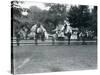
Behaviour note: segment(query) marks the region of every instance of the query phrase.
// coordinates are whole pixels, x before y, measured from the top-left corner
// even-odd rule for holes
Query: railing
[[[11,38],[11,43],[14,47],[15,46],[19,43],[19,45],[56,45],[60,46],[58,45],[68,45],[68,39],[62,40],[57,40],[50,38],[52,39],[47,39],[43,41],[39,40],[38,39],[37,44],[36,43],[34,39],[20,39],[20,41],[18,43],[14,37],[12,40]],[[70,45],[81,45],[82,44],[82,40],[72,39],[70,41]],[[84,41],[88,44],[86,45],[96,45],[97,43],[97,39],[92,39],[94,40],[86,40]]]

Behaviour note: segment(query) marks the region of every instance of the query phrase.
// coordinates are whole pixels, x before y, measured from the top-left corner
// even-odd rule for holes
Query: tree
[[[13,32],[12,30],[13,34],[12,32],[13,36],[12,36],[13,38],[16,28],[18,27],[19,30],[23,24],[24,25],[27,21],[26,20],[27,17],[22,14],[23,10],[24,11],[30,12],[29,11],[27,8],[23,8],[19,5],[25,2],[21,1],[11,1],[11,21],[13,29],[12,27]]]
[[[70,10],[69,11],[67,16],[72,27],[76,27],[80,29],[82,28],[86,28],[90,26],[90,23],[89,23],[91,16],[90,18],[90,14],[88,6],[82,5],[78,5],[80,6],[71,6]]]
[[[29,10],[30,10],[28,17],[29,18],[35,23],[39,22],[43,23],[44,20],[47,13],[47,11],[46,10],[42,10],[36,6],[31,6]]]
[[[19,17],[20,19],[22,9],[21,8],[19,5],[20,1],[11,1],[11,21],[12,25],[11,23],[12,27],[11,26],[12,29],[10,30],[14,30],[10,32],[12,32],[12,38],[14,35],[16,27],[20,28],[19,27],[19,23],[20,25]]]
[[[91,27],[89,27],[89,31],[90,30],[94,31],[94,35],[97,36],[97,6],[94,6],[91,13],[91,20],[90,24],[91,22]]]
[[[15,15],[16,17],[20,17],[21,15],[22,8],[21,8],[19,4],[24,2],[22,1],[11,1],[11,10],[13,14],[12,14],[14,19]]]
[[[48,3],[45,5],[48,7],[50,7],[48,13],[48,17],[46,21],[53,23],[55,27],[58,25],[59,21],[62,21],[63,22],[66,17],[66,5],[62,4],[58,4]]]
[[[52,27],[53,27],[52,23],[49,19],[50,16],[47,14],[50,13],[46,10],[42,10],[36,6],[31,6],[33,7],[30,7],[29,11],[30,9],[30,11],[28,15],[28,20],[29,18],[31,22],[29,23],[33,23],[30,25],[33,25],[38,22],[40,22],[44,27],[45,29],[46,27],[47,32],[51,33]]]

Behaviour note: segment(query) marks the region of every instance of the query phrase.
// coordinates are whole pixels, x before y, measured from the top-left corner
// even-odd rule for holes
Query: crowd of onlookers
[[[90,31],[86,30],[88,31],[82,31],[77,33],[77,38],[79,41],[82,37],[86,39],[87,40],[95,40],[96,39],[96,35],[95,35],[94,31],[88,30]]]
[[[31,28],[28,28],[28,27],[24,25],[21,27],[20,28],[16,27],[15,34],[16,40],[19,46],[19,43],[18,42],[22,39],[34,39],[37,44],[37,40],[40,39],[43,41],[46,39],[49,39],[49,35],[50,37],[51,35],[47,33],[46,29],[39,23],[38,24],[34,24]],[[68,38],[70,43],[71,36],[74,34],[77,38],[77,40],[82,40],[83,41],[82,44],[85,44],[86,39],[87,40],[91,40],[96,39],[96,36],[93,34],[96,32],[92,31],[88,30],[90,31],[86,30],[81,31],[77,30],[76,32],[73,32],[73,30],[71,30],[71,29],[70,25],[69,27],[70,28],[65,31],[67,31],[67,32],[66,34],[64,30],[65,28],[65,26],[67,26],[67,29],[68,27],[67,25],[64,26],[61,28],[60,26],[60,29],[62,29],[60,32],[58,27],[56,30],[56,34],[55,32],[56,37],[52,35],[52,39],[51,40],[53,41],[58,39],[59,37],[61,40],[61,37],[64,41],[65,37],[68,37],[67,40]],[[70,33],[69,31],[70,36],[70,38],[68,34],[68,30],[69,30],[71,31]]]

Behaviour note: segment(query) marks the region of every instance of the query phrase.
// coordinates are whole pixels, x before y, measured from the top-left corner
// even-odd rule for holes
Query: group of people
[[[61,20],[55,30],[52,30],[56,32],[56,37],[59,41],[60,38],[60,40],[64,40],[65,37],[67,37],[68,41],[68,45],[70,45],[70,41],[72,32],[72,27],[71,27],[69,22],[65,20],[64,23],[61,22]]]
[[[34,39],[35,40],[35,44],[38,44],[38,40],[41,39],[42,41],[46,41],[44,40],[48,38],[48,34],[46,30],[41,23],[36,23],[38,24],[33,25],[30,31],[31,31],[29,35],[29,37]]]
[[[41,39],[43,41],[48,38],[48,35],[46,30],[41,23],[38,23],[34,25],[30,28],[32,29],[28,29],[26,26],[22,26],[21,28],[16,27],[15,34],[17,44],[19,47],[19,41],[22,39],[26,39],[24,40],[30,39],[34,39],[35,40],[35,44],[37,44],[38,39]]]
[[[41,39],[43,41],[44,41],[49,38],[49,35],[46,30],[41,23],[38,23],[34,25],[30,28],[32,29],[28,29],[28,28],[24,26],[20,29],[19,30],[17,26],[15,33],[15,35],[17,44],[19,47],[19,42],[21,39],[22,37],[22,39],[33,38],[35,42],[36,46],[38,44],[38,40]],[[60,21],[59,23],[55,30],[51,30],[54,31],[55,31],[55,36],[52,36],[52,42],[54,43],[57,38],[62,37],[67,37],[68,41],[68,45],[70,45],[70,41],[72,33],[72,27],[71,27],[69,22],[65,20],[62,24]],[[85,41],[86,33],[84,32],[80,32],[79,35],[82,39],[82,44],[86,44]],[[63,25],[62,26],[62,27],[59,26]]]

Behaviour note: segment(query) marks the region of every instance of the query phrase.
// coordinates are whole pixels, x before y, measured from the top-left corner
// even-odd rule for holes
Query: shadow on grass
[[[50,70],[52,72],[56,72],[63,71],[63,69],[58,67],[51,67]]]

